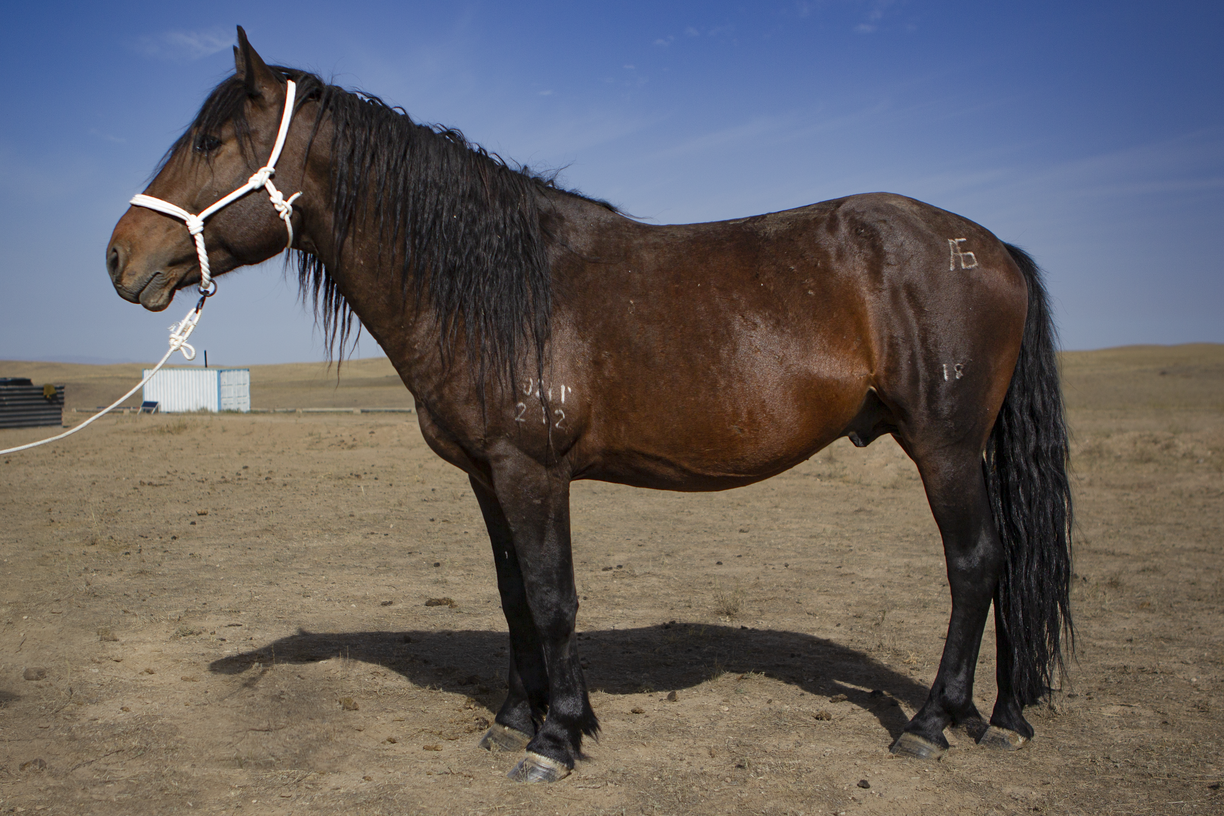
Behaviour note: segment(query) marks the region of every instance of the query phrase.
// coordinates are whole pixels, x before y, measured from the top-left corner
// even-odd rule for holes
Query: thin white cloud
[[[1026,175],[1025,181],[1061,190],[1062,196],[1076,199],[1115,202],[1122,200],[1151,202],[1147,197],[1158,194],[1174,194],[1187,195],[1224,189],[1224,163],[1220,160],[1224,131],[1214,128],[1169,137],[1153,142],[1140,144],[1050,164],[1043,172]]]
[[[176,62],[188,62],[200,59],[230,48],[233,44],[233,34],[227,30],[215,29],[197,31],[172,30],[142,37],[135,41],[132,46],[135,51],[153,59]]]
[[[126,139],[102,132],[94,128],[90,128],[88,132],[91,135],[106,141],[118,144],[126,144]]]
[[[828,116],[821,110],[802,112],[792,111],[770,116],[760,116],[720,129],[699,135],[677,144],[654,152],[652,156],[663,159],[740,147],[745,149],[767,145],[775,146],[813,138],[826,134],[864,126],[864,122],[877,121],[891,110],[891,104],[885,99],[837,116]]]
[[[884,18],[886,10],[895,4],[895,0],[871,0],[870,5],[870,10],[865,21],[855,26],[854,31],[861,34],[870,34],[877,31],[881,22]]]
[[[762,116],[725,128],[699,135],[677,144],[653,152],[652,158],[663,159],[721,150],[731,146],[754,143],[764,139],[774,139],[779,131],[786,131],[792,118],[789,114],[781,116]]]

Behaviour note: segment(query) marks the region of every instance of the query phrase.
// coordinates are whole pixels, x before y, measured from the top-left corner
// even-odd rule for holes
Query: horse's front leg
[[[548,677],[540,644],[528,604],[522,575],[509,524],[493,490],[473,476],[470,481],[482,512],[491,542],[502,608],[508,624],[510,652],[507,677],[508,693],[492,725],[479,744],[488,750],[519,751],[526,747],[543,721],[548,707]]]
[[[509,777],[521,781],[553,781],[567,776],[580,754],[583,735],[596,735],[599,726],[590,703],[577,652],[575,628],[578,600],[574,579],[570,535],[568,474],[557,474],[524,457],[512,455],[493,467],[493,491],[510,534],[513,550],[505,555],[507,563],[518,565],[507,570],[508,577],[519,579],[508,583],[512,600],[521,587],[534,631],[534,641],[522,634],[522,651],[530,645],[541,655],[547,678],[547,715],[526,747],[526,757],[512,770]],[[536,657],[516,654],[516,667],[530,699]],[[519,626],[527,619],[517,609]],[[513,687],[507,703],[513,702]]]

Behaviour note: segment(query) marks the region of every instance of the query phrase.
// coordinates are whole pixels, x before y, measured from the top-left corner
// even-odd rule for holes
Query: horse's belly
[[[588,470],[578,473],[575,478],[605,481],[639,487],[687,492],[719,491],[748,485],[778,474],[809,458],[818,448],[814,448],[802,455],[785,459],[776,459],[767,463],[756,463],[749,459],[721,462],[722,467],[710,466],[715,463],[690,461],[674,458],[662,458],[640,452],[632,452],[608,457]]]
[[[589,478],[645,487],[686,491],[724,490],[766,479],[801,463],[839,437],[854,418],[863,400],[862,387],[793,389],[773,400],[756,395],[724,395],[693,403],[679,398],[660,403],[655,410],[635,410],[632,421],[596,423],[590,436],[578,444],[576,478]]]

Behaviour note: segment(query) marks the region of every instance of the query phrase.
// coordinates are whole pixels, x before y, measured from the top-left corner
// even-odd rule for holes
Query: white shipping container
[[[211,369],[195,368],[167,369],[163,368],[144,385],[142,400],[159,402],[158,410],[162,412],[221,411],[249,412],[251,407],[249,389],[250,381],[249,369]],[[147,376],[149,370],[145,369],[142,376]]]

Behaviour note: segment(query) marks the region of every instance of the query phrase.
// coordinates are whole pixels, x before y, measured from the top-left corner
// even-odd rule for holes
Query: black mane
[[[295,69],[273,67],[297,84],[297,108],[309,101],[318,102],[333,128],[332,207],[335,246],[339,252],[356,220],[371,216],[381,236],[380,260],[394,265],[393,285],[420,310],[428,307],[439,322],[442,353],[449,357],[461,325],[469,351],[479,364],[478,378],[487,369],[512,376],[525,340],[530,343],[542,368],[544,345],[549,335],[552,294],[548,249],[553,242],[542,215],[549,207],[546,192],[555,189],[554,177],[508,166],[502,159],[467,141],[458,130],[423,125],[374,96],[350,92]],[[341,358],[352,331],[353,313],[337,288],[335,275],[317,257],[298,251],[295,258],[302,295],[311,299],[325,334],[329,357],[339,344]],[[243,83],[231,76],[212,92],[191,126],[169,150],[191,149],[196,134],[217,133],[228,121],[254,164],[265,160],[252,154]]]

